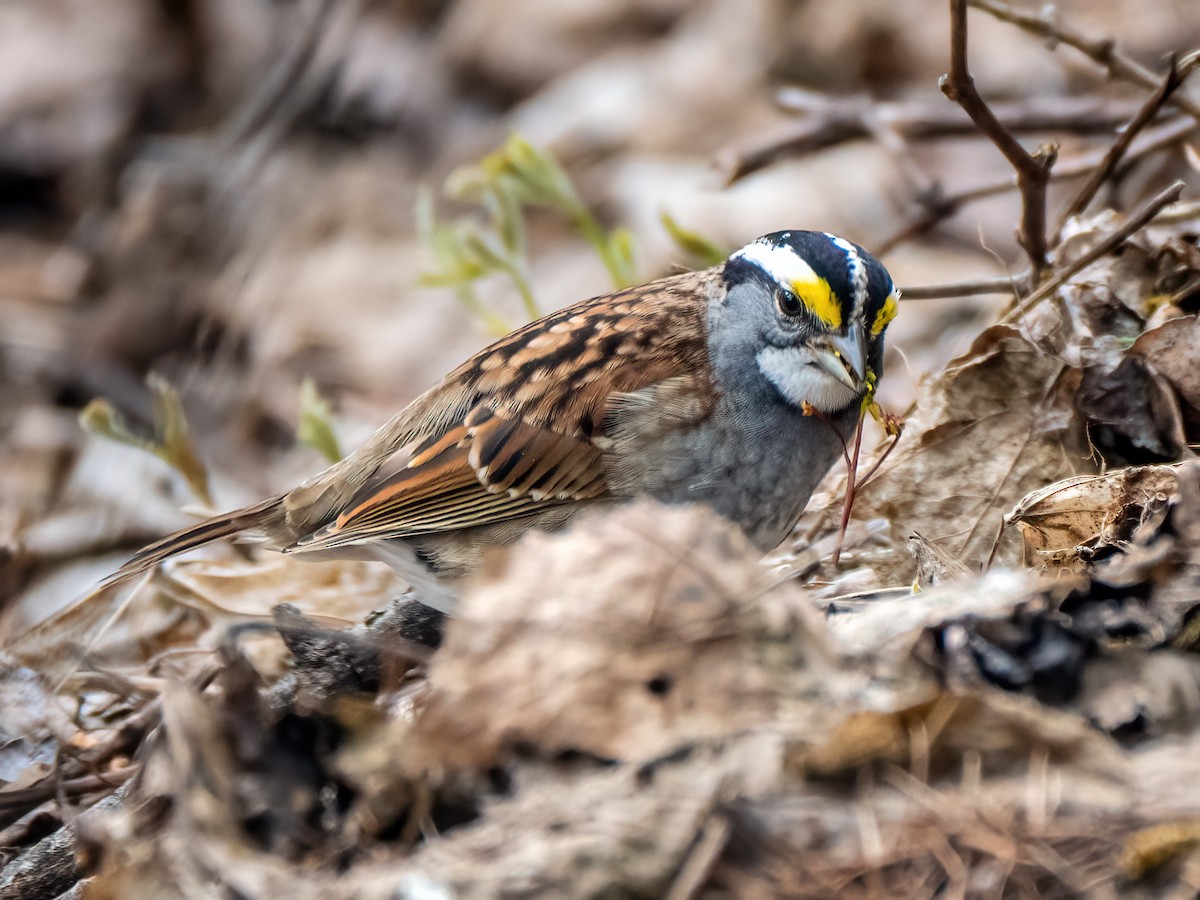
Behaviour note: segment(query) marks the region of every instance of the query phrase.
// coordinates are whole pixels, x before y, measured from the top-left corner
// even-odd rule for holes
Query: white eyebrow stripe
[[[854,293],[852,307],[855,312],[860,312],[865,304],[868,285],[868,274],[866,265],[856,246],[845,239],[829,233],[823,233],[833,244],[846,253],[848,261],[850,280]]]
[[[755,264],[780,285],[789,289],[796,282],[815,282],[818,276],[808,263],[800,257],[788,246],[775,244],[759,239],[747,245],[733,254],[732,258],[739,258]]]

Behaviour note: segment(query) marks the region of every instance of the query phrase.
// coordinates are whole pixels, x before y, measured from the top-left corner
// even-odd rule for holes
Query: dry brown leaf
[[[307,615],[324,617],[346,624],[358,624],[368,614],[405,590],[406,583],[390,569],[368,562],[345,560],[311,562],[280,554],[264,554],[262,558],[250,563],[244,560],[227,562],[199,561],[178,564],[170,569],[169,580],[202,608],[210,608],[216,616],[268,618],[279,603],[290,603]],[[176,594],[183,601],[184,593]]]
[[[908,550],[917,562],[917,575],[915,581],[918,588],[927,588],[968,575],[970,571],[961,562],[947,554],[943,549],[933,544],[917,531],[908,537]]]
[[[1200,364],[1200,320],[1194,315],[1170,320],[1140,335],[1130,349],[1130,353],[1141,358],[1173,386],[1183,404],[1185,424],[1189,438],[1195,440],[1200,434]]]
[[[917,530],[951,556],[976,569],[989,560],[1006,510],[1020,497],[1050,481],[1093,469],[1083,425],[1072,404],[1079,373],[1039,350],[1013,328],[997,325],[983,332],[968,352],[925,385],[900,445],[878,476],[861,489],[854,512],[857,518],[883,517],[891,524],[893,551],[872,556],[872,563],[886,583],[911,582],[913,565],[904,547],[904,537]],[[1001,563],[1017,559],[1015,546],[1000,554]]]
[[[1200,722],[1200,660],[1195,655],[1162,650],[1154,653],[1140,654],[1129,653],[1091,660],[1084,670],[1082,691],[1075,705],[1095,726],[1126,741],[1144,741],[1167,734],[1192,731]]]
[[[108,590],[91,596],[13,639],[5,648],[20,660],[35,660],[40,672],[55,682],[74,673],[85,656],[115,665],[140,665],[171,648],[210,648],[219,643],[227,626],[249,619],[270,621],[272,607],[286,602],[338,624],[356,623],[404,590],[404,582],[387,568],[361,561],[330,561],[306,562],[274,554],[260,561],[220,562],[198,560],[175,563],[131,589]]]
[[[4,711],[0,721],[0,786],[21,786],[43,777],[55,763],[61,744],[67,741],[75,731],[68,714],[46,689],[43,680],[35,670],[18,665],[14,659],[0,652],[0,708]]]
[[[1017,528],[1022,541],[1024,565],[1046,571],[1070,570],[1081,571],[1089,567],[1091,558],[1097,549],[1129,540],[1134,530],[1151,511],[1162,507],[1177,485],[1177,466],[1146,466],[1115,470],[1101,475],[1085,475],[1066,479],[1036,490],[1025,496],[1005,518],[1005,526]]]
[[[1112,358],[1084,368],[1077,396],[1078,410],[1088,419],[1090,439],[1105,458],[1137,463],[1168,462],[1189,456],[1179,399],[1171,385],[1140,357],[1124,353],[1114,353]]]
[[[1121,552],[1097,564],[1092,578],[1091,597],[1103,601],[1092,610],[1083,605],[1073,613],[1077,620],[1089,613],[1094,613],[1095,636],[1121,646],[1128,644],[1156,647],[1166,642],[1185,650],[1197,642],[1197,620],[1195,614],[1200,602],[1196,587],[1200,563],[1200,462],[1192,461],[1176,468],[1177,486],[1162,515],[1143,524]]]
[[[646,501],[584,519],[563,535],[530,534],[468,589],[429,672],[430,699],[419,724],[441,762],[451,766],[489,764],[507,749],[522,745],[552,754],[568,750],[624,760],[646,760],[692,740],[730,733],[768,719],[775,705],[767,672],[752,658],[742,619],[764,575],[756,553],[741,534],[702,508],[664,507]]]
[[[857,710],[890,711],[919,707],[945,692],[971,694],[990,686],[1034,696],[1044,703],[1062,704],[1074,696],[1087,659],[1088,639],[1071,632],[1057,606],[1076,588],[1086,587],[1085,579],[1048,579],[1030,572],[995,568],[983,574],[944,584],[912,595],[878,598],[830,618],[828,630],[836,648],[843,653],[843,669],[823,681],[825,694],[814,706],[808,740],[819,740],[830,732],[830,715],[822,709],[836,709],[842,716]],[[854,694],[845,691],[843,684],[855,684]],[[780,707],[787,709],[791,697],[784,696]]]
[[[111,666],[143,664],[159,653],[177,647],[192,648],[205,630],[204,623],[187,608],[158,591],[139,588],[123,599],[120,590],[91,595],[60,614],[24,632],[6,644],[5,650],[30,665],[35,665],[48,683],[61,687],[63,681],[78,671],[86,658]]]
[[[1200,845],[1200,819],[1192,818],[1173,822],[1162,823],[1140,829],[1126,839],[1121,859],[1121,866],[1128,879],[1139,880],[1177,861],[1182,857],[1195,854]]]
[[[804,748],[791,756],[790,761],[800,772],[823,777],[848,772],[870,762],[890,762],[906,768],[931,766],[934,775],[960,769],[965,754],[977,755],[987,775],[994,776],[1018,767],[1023,769],[1032,753],[1047,752],[1059,763],[1067,761],[1086,770],[1116,776],[1120,764],[1119,751],[1077,714],[1047,709],[1029,698],[986,690],[970,694],[943,693],[921,704],[891,712],[865,711],[848,716],[823,744]]]
[[[570,776],[545,769],[521,770],[516,795],[491,805],[487,819],[423,846],[414,856],[402,883],[441,891],[430,895],[475,898],[521,895],[554,897],[669,896],[668,887],[708,816],[723,803],[739,798],[760,797],[782,789],[783,747],[772,735],[748,735],[692,748],[688,753],[641,767],[624,766]],[[395,867],[383,867],[375,872],[364,866],[361,897],[394,897]]]

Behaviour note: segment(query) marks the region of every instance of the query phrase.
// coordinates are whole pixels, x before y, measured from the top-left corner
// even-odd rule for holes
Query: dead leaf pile
[[[1126,505],[1133,537],[1096,547],[1105,560],[1059,579],[1032,571],[993,569],[902,598],[881,599],[822,618],[812,608],[812,588],[772,581],[744,539],[704,510],[640,504],[586,519],[565,535],[535,535],[477,579],[423,679],[397,671],[296,706],[290,693],[272,692],[238,643],[223,648],[224,663],[207,684],[178,685],[162,695],[163,722],[145,751],[143,770],[120,809],[91,813],[82,827],[97,896],[289,894],[299,897],[488,896],[511,892],[586,896],[720,894],[867,896],[881,888],[913,895],[952,885],[985,891],[1002,880],[1026,892],[1069,894],[1102,882],[1129,886],[1187,852],[1190,845],[1147,829],[1197,815],[1200,809],[1180,788],[1200,775],[1200,663],[1179,648],[1188,633],[1179,590],[1194,583],[1200,544],[1200,465],[1178,467],[1167,504]],[[1174,776],[1160,777],[1169,754]]]
[[[1127,296],[1148,296],[1159,276],[1145,265],[1136,291],[1106,268],[1071,281],[1027,322],[989,327],[966,354],[925,385],[901,446],[861,494],[857,515],[889,524],[852,533],[844,578],[885,588],[831,596],[820,561],[788,579],[764,568],[742,536],[704,510],[640,503],[582,519],[564,534],[532,534],[476,577],[436,653],[397,637],[395,585],[349,563],[298,576],[284,563],[185,562],[147,582],[130,600],[138,614],[95,605],[13,644],[8,683],[34,721],[12,725],[0,760],[14,776],[0,796],[1,835],[19,851],[0,877],[6,897],[54,897],[84,875],[96,896],[494,896],[505,893],[670,896],[979,893],[1078,894],[1102,883],[1136,897],[1165,884],[1190,885],[1197,862],[1189,824],[1200,819],[1200,674],[1200,462],[1118,465],[1188,448],[1161,443],[1197,428],[1189,355],[1195,312],[1145,326]],[[1125,394],[1146,383],[1119,374],[1132,359],[1178,415],[1169,421],[1094,403],[1088,374],[1105,365]],[[834,516],[816,505],[809,548],[827,545]],[[62,799],[89,804],[110,797],[64,829]]]
[[[1023,305],[1002,312],[956,294],[947,307],[910,299],[891,330],[880,403],[910,408],[902,441],[859,488],[847,534],[837,535],[847,475],[832,472],[773,569],[733,529],[703,509],[636,503],[525,538],[476,576],[452,621],[416,611],[395,576],[364,562],[299,563],[226,546],[162,567],[134,590],[64,607],[138,545],[185,522],[183,484],[144,452],[82,437],[76,412],[102,394],[134,437],[159,431],[145,374],[167,374],[190,416],[182,448],[228,507],[301,482],[317,465],[315,444],[335,456],[487,339],[482,326],[519,315],[507,284],[481,281],[475,307],[417,288],[439,248],[413,214],[425,186],[486,155],[515,127],[562,162],[601,234],[629,233],[639,279],[777,227],[824,227],[876,246],[900,284],[974,279],[1014,254],[1014,202],[976,205],[1013,187],[1002,157],[929,91],[946,64],[944,1],[814,4],[705,0],[373,4],[28,0],[0,7],[0,44],[18,61],[0,73],[0,211],[19,224],[0,239],[0,818],[0,900],[67,897],[439,898],[560,897],[1194,896],[1200,885],[1200,214],[1193,200],[1166,205],[1120,241],[1124,203],[1177,176],[1195,194],[1194,82],[1147,108],[1141,64],[1194,37],[1187,0],[1169,0],[1175,15],[1128,15],[1128,0],[1075,0],[1058,6],[1123,23],[1119,43],[1081,40],[1055,15],[1026,16],[1039,41],[1007,26],[971,39],[975,70],[1020,143],[1051,129],[1061,146],[1054,191],[1095,168],[1139,108],[1146,127],[1053,240],[1043,277],[995,268]],[[603,263],[585,242],[541,208],[522,219],[514,270],[547,308],[607,289]],[[720,150],[733,185],[717,192],[710,164]],[[972,0],[972,28],[985,28],[981,10],[1006,4]]]

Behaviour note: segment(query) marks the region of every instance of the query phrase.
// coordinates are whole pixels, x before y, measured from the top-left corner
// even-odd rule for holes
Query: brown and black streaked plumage
[[[873,367],[878,375],[883,330],[894,311],[896,291],[882,266],[854,244],[814,232],[782,232],[753,242],[720,267],[675,276],[575,304],[514,331],[464,362],[374,434],[359,450],[295,490],[185,529],[144,548],[107,581],[112,584],[147,570],[170,556],[228,535],[256,532],[274,549],[297,554],[365,555],[386,560],[411,579],[421,599],[445,610],[453,601],[452,580],[475,569],[487,548],[512,542],[530,527],[558,528],[583,506],[649,494],[667,502],[702,501],[738,523],[765,551],[783,538],[839,450]],[[806,401],[822,411],[821,422],[804,415]]]

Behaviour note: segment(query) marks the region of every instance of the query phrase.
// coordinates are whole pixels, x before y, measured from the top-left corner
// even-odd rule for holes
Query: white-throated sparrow
[[[105,583],[124,580],[175,554],[230,534],[255,531],[283,553],[366,556],[386,561],[410,580],[422,601],[446,612],[453,600],[453,581],[477,567],[488,547],[510,543],[531,527],[558,528],[584,505],[620,501],[645,493],[667,503],[701,502],[739,525],[761,550],[770,550],[787,535],[853,429],[869,387],[881,372],[884,332],[898,309],[898,293],[885,267],[859,246],[820,231],[785,231],[763,236],[733,254],[724,264],[585,300],[526,325],[474,355],[381,428],[357,451],[293,491],[188,527],[141,550]]]

